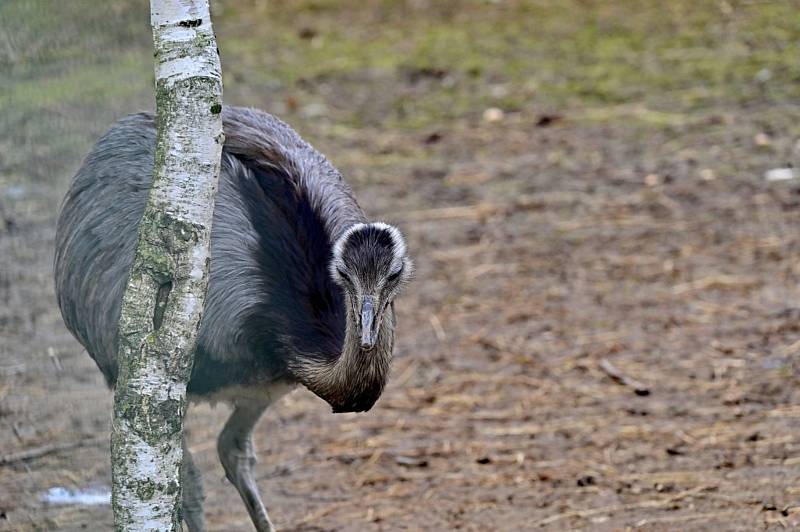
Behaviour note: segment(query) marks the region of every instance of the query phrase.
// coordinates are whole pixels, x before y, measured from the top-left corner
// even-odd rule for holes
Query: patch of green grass
[[[20,80],[6,87],[0,101],[15,113],[31,112],[41,108],[64,107],[79,105],[88,106],[104,100],[115,100],[121,103],[129,96],[140,93],[153,85],[152,75],[148,69],[151,63],[150,58],[137,52],[121,54],[114,61],[106,64],[92,64],[69,70],[60,75],[44,79],[33,78]]]
[[[72,169],[96,136],[116,117],[117,113],[109,113],[107,109],[125,109],[124,113],[138,109],[125,107],[133,102],[142,100],[142,95],[149,92],[152,82],[143,72],[147,72],[147,58],[135,53],[130,53],[109,64],[96,64],[66,71],[62,74],[42,79],[26,79],[11,83],[0,94],[0,108],[4,109],[2,123],[8,138],[7,143],[13,145],[0,160],[0,168],[9,182],[27,181],[49,182]],[[102,102],[106,112],[98,113],[105,118],[97,124],[95,107]]]
[[[385,107],[393,127],[423,128],[453,118],[478,115],[489,104],[511,111],[529,109],[535,104],[580,107],[640,102],[660,109],[688,112],[715,104],[789,99],[800,96],[800,44],[800,13],[790,1],[728,6],[714,2],[574,1],[562,2],[462,2],[436,9],[414,9],[402,2],[272,4],[262,12],[269,24],[242,22],[243,10],[221,21],[221,35],[228,68],[244,70],[260,81],[272,80],[289,90],[304,80],[325,81],[347,87],[376,77],[388,80]],[[408,89],[408,72],[442,73],[440,81],[430,80],[422,89]],[[493,85],[506,85],[503,96],[494,96]],[[247,30],[228,33],[225,28],[240,24]],[[302,38],[303,29],[311,28],[313,38]]]
[[[90,0],[73,0],[66,2],[51,0],[8,0],[0,4],[0,165],[0,182],[6,187],[20,182],[45,184],[65,181],[98,134],[117,116],[134,110],[127,106],[149,100],[152,89],[152,57],[147,2],[143,0],[98,3]]]
[[[538,0],[405,2],[398,0],[299,0],[295,2],[266,2],[258,0],[219,0],[213,5],[228,100],[276,111],[303,130],[319,131],[319,119],[301,112],[310,104],[325,103],[327,119],[358,137],[366,127],[404,130],[445,129],[478,119],[488,106],[535,116],[542,109],[559,109],[575,120],[620,121],[661,129],[688,124],[719,107],[791,103],[800,97],[800,11],[791,0],[754,3],[635,0]],[[93,140],[115,117],[146,107],[152,100],[152,48],[147,0],[118,0],[98,3],[93,0],[6,0],[0,3],[0,169],[4,181],[26,179],[45,181],[72,169]]]

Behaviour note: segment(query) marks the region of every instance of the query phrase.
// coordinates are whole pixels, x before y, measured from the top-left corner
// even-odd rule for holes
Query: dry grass
[[[263,43],[243,37],[257,25],[229,4],[220,16],[220,38],[239,47],[227,61],[229,98],[269,109],[279,108],[350,176],[369,215],[401,224],[419,268],[418,279],[399,304],[400,336],[391,384],[374,410],[365,415],[336,415],[306,391],[297,391],[268,413],[258,429],[259,481],[277,524],[284,530],[567,530],[776,530],[800,527],[800,256],[798,184],[765,182],[766,169],[800,163],[798,118],[788,62],[799,18],[786,15],[771,29],[758,21],[773,20],[786,4],[722,2],[647,42],[660,8],[642,2],[638,16],[621,22],[625,35],[601,31],[623,4],[583,2],[582,23],[595,16],[597,24],[570,49],[564,41],[548,48],[567,92],[563,98],[518,90],[517,76],[529,75],[513,42],[478,50],[449,51],[455,75],[416,70],[368,51],[326,68],[322,50],[302,48],[292,39],[312,21],[317,33],[347,27],[348,6],[313,1],[315,11],[281,27],[276,37],[295,47],[278,56],[278,67],[288,70],[296,53],[315,74],[274,86],[257,68]],[[113,95],[99,109],[49,96],[47,112],[21,99],[0,143],[15,143],[13,158],[0,156],[0,424],[0,530],[108,529],[109,508],[46,506],[37,497],[52,486],[81,487],[108,484],[107,435],[110,399],[99,373],[62,326],[50,291],[54,205],[87,141],[111,115],[132,110]],[[228,410],[198,404],[188,419],[191,446],[206,474],[207,516],[212,530],[250,530],[244,509],[216,463],[215,438]],[[375,3],[359,15],[364,25],[347,34],[337,51],[360,46],[371,31],[420,22],[413,49],[459,42],[470,20],[422,10],[409,1],[401,23]],[[657,68],[638,80],[626,66],[608,70],[633,87],[606,84],[584,98],[580,90],[603,76],[583,70],[586,58],[613,63],[623,56],[635,65],[674,65],[676,50],[687,50],[675,81],[659,89]],[[731,63],[750,39],[757,43],[783,43],[782,51],[756,47],[747,69],[769,65],[775,86],[764,91],[708,69],[715,52]],[[492,103],[491,87],[510,83],[518,100],[499,124],[482,122],[483,104]],[[77,128],[78,142],[35,148],[51,126]],[[556,39],[569,12],[547,9],[538,40]],[[512,54],[520,69],[499,80],[491,52]],[[614,55],[614,44],[655,43],[641,55]],[[727,34],[701,28],[728,5]],[[426,114],[427,105],[441,105],[449,89],[459,101],[439,114]],[[667,46],[676,35],[693,42],[707,40],[709,48]],[[321,118],[304,114],[303,106],[322,101],[329,109]],[[697,72],[711,75],[705,99],[690,100],[704,85]],[[389,31],[375,46],[389,51],[397,35]],[[476,80],[461,76],[471,66],[485,67]],[[31,82],[16,69],[5,83]],[[272,3],[254,3],[252,8],[270,13]],[[65,122],[49,122],[53,112],[63,113]],[[69,164],[49,148],[68,151]],[[514,16],[513,8],[486,18]],[[146,102],[146,83],[135,98]],[[38,77],[59,76],[43,68]]]

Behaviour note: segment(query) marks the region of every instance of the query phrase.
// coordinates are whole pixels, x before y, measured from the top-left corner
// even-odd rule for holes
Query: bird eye
[[[392,282],[399,278],[400,275],[403,269],[402,267],[393,273],[388,276],[387,279],[388,282]]]

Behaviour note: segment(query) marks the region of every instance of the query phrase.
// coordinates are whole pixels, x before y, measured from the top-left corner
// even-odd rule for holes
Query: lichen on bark
[[[158,127],[153,184],[139,229],[137,250],[124,296],[119,328],[119,373],[115,391],[112,433],[112,500],[116,530],[180,530],[180,479],[182,424],[186,408],[186,386],[191,373],[195,340],[201,317],[208,277],[210,232],[223,138],[220,110],[222,103],[221,71],[207,0],[150,0],[156,62],[156,103]]]

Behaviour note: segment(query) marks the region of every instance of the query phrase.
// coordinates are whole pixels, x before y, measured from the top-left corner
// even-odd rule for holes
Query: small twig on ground
[[[642,519],[633,525],[635,528],[639,528],[661,524],[684,522],[698,520],[711,520],[726,517],[728,522],[735,522],[732,516],[743,513],[738,509],[730,510],[701,513],[696,513],[685,515],[651,517]]]
[[[396,216],[408,222],[420,222],[459,219],[481,219],[503,211],[502,207],[489,203],[480,203],[474,205],[452,206],[410,211],[404,213],[400,213]]]
[[[563,203],[565,198],[554,196],[549,202],[547,197],[523,196],[519,197],[509,205],[489,202],[482,202],[469,205],[458,205],[410,211],[398,213],[396,217],[409,222],[423,222],[460,219],[484,219],[494,215],[507,215],[513,212],[542,209],[553,201]],[[569,202],[575,202],[574,197],[569,197]]]
[[[438,341],[442,342],[446,341],[447,337],[441,322],[436,314],[431,314],[429,320]]]
[[[616,505],[582,510],[575,510],[553,515],[541,520],[536,523],[537,526],[544,526],[565,519],[573,517],[585,518],[596,515],[606,514],[646,508],[657,508],[667,506],[686,498],[693,496],[710,489],[716,489],[716,486],[706,486],[704,485],[686,490],[666,499],[656,500],[648,500],[636,503],[620,505]]]
[[[712,275],[689,282],[684,283],[673,286],[672,293],[676,295],[682,295],[692,291],[715,290],[741,290],[745,291],[757,288],[764,284],[762,280],[755,277],[738,276],[721,274],[719,275]]]
[[[506,354],[510,355],[519,360],[524,360],[528,362],[534,363],[539,366],[543,374],[549,375],[551,370],[545,365],[541,364],[540,360],[532,353],[523,352],[516,349],[506,340],[479,335],[473,335],[469,337],[469,342],[474,342],[486,349],[500,355]]]
[[[296,528],[318,519],[327,515],[337,510],[341,505],[332,504],[325,506],[315,512],[309,513],[300,520],[295,523],[294,526]]]
[[[599,364],[599,368],[615,382],[622,385],[632,388],[637,395],[646,396],[650,394],[650,390],[643,384],[625,375],[619,370],[607,359],[602,359]]]
[[[95,445],[100,443],[109,442],[109,436],[103,436],[71,442],[63,443],[49,444],[20,451],[6,455],[0,457],[0,466],[7,465],[31,459],[39,458],[46,455],[81,447]]]

